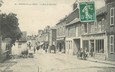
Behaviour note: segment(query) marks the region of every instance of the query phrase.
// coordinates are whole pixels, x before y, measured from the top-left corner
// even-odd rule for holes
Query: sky
[[[1,9],[3,13],[9,13],[11,12],[16,13],[19,20],[19,26],[22,32],[23,31],[27,31],[28,35],[37,34],[39,29],[44,29],[47,25],[51,26],[51,27],[56,25],[59,21],[61,19],[62,19],[71,12],[72,12],[72,4],[77,0],[3,0],[4,3],[3,4],[1,8],[0,9]],[[97,9],[103,6],[104,6],[104,1],[102,0],[96,0],[96,7]]]

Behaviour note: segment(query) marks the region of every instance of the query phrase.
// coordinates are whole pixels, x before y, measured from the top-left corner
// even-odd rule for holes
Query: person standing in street
[[[80,55],[81,59],[83,59],[83,48],[80,48],[81,53],[80,51],[81,54]]]
[[[34,54],[36,52],[36,48],[34,46]]]

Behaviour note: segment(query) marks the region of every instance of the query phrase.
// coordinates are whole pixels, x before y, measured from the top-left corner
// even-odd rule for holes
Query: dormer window
[[[110,25],[114,25],[114,8],[112,8],[114,7],[110,8]]]

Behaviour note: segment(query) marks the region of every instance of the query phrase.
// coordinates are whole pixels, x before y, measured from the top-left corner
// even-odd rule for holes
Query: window
[[[110,25],[114,25],[114,8],[111,8],[110,11]]]
[[[98,40],[96,40],[96,53],[104,53],[104,40],[102,39]]]
[[[88,31],[88,23],[86,24],[84,24],[85,33],[89,32]]]
[[[114,35],[110,35],[110,53],[114,53]]]
[[[70,27],[68,27],[68,38],[70,35]]]
[[[93,22],[89,24],[88,27],[89,28],[88,31],[90,33],[94,33],[95,31],[95,24]]]
[[[21,48],[21,45],[23,44],[19,43],[18,46],[18,48]]]

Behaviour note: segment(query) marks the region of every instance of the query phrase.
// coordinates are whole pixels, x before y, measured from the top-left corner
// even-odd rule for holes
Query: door
[[[90,40],[90,54],[92,58],[94,55],[93,56],[94,52],[94,40]]]

